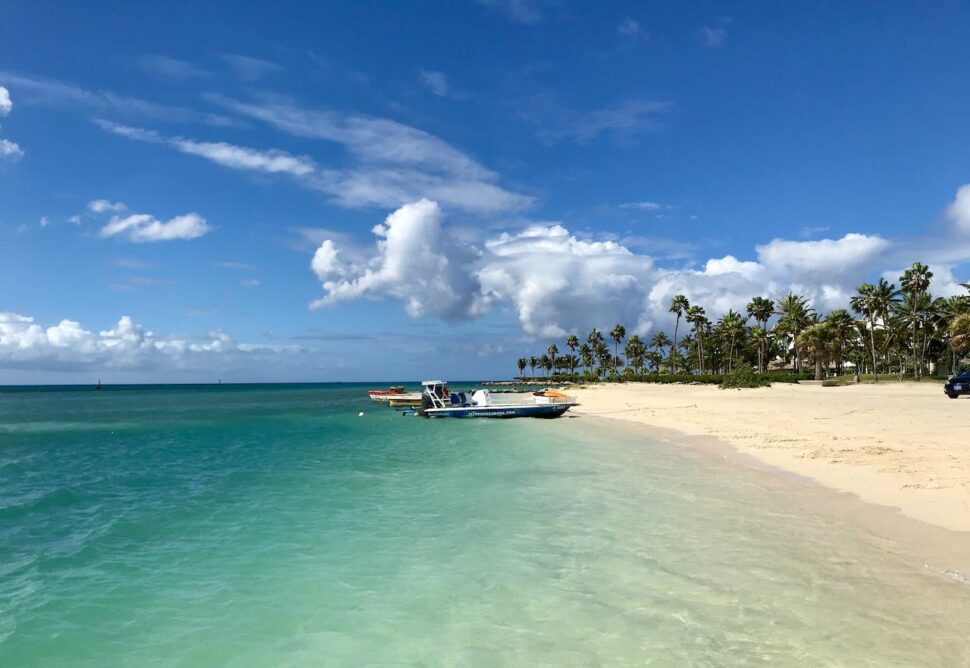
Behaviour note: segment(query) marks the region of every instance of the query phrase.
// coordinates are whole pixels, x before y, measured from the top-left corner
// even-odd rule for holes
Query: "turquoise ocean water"
[[[489,421],[421,421],[369,404],[360,385],[322,385],[0,392],[0,666],[350,666],[359,665],[970,666],[970,587],[930,572],[881,548],[847,524],[786,502],[772,475],[720,463],[711,455],[582,419]]]

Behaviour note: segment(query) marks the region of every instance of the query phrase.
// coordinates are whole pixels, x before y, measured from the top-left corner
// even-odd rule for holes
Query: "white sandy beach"
[[[970,532],[970,442],[965,431],[970,425],[970,400],[948,400],[939,384],[887,383],[835,387],[779,384],[756,390],[724,390],[711,386],[636,384],[591,386],[571,391],[583,405],[574,410],[580,414],[625,420],[690,434],[714,436],[769,465],[811,478],[823,485],[856,495],[864,501],[897,508],[907,516],[950,530]]]

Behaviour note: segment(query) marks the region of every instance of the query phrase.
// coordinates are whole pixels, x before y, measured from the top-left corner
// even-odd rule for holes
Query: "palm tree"
[[[556,358],[559,352],[556,344],[552,344],[547,348],[547,352],[551,361],[551,367],[555,374]]]
[[[831,329],[833,335],[835,346],[833,357],[836,365],[836,371],[837,375],[841,375],[843,371],[843,362],[845,357],[845,353],[850,340],[855,334],[855,322],[846,310],[842,309],[838,309],[833,311],[826,317],[825,322]]]
[[[614,352],[614,358],[613,373],[616,374],[616,363],[618,356],[618,345],[626,336],[625,328],[620,324],[616,324],[610,333],[610,335],[614,342],[615,347]]]
[[[600,340],[597,344],[594,351],[599,365],[599,373],[604,373],[613,367],[613,357],[610,353],[604,339]]]
[[[645,348],[642,341],[638,335],[634,333],[627,341],[624,351],[629,365],[633,367],[638,376],[643,366]]]
[[[905,372],[905,368],[903,356],[908,339],[908,328],[901,318],[896,317],[895,310],[884,318],[883,325],[885,334],[883,344],[883,351],[888,359],[890,351],[895,352],[897,360],[898,374],[899,380],[902,380]]]
[[[878,383],[878,371],[876,358],[875,337],[875,325],[876,319],[885,315],[882,311],[882,303],[878,295],[876,286],[870,283],[865,283],[857,288],[857,294],[850,299],[850,305],[853,310],[866,318],[868,323],[873,370]]]
[[[957,350],[952,345],[952,334],[950,329],[955,320],[961,315],[970,314],[970,297],[962,295],[957,295],[944,300],[939,300],[940,304],[937,310],[940,318],[939,327],[943,334],[943,343],[950,352],[950,374],[957,374]]]
[[[761,373],[767,365],[764,353],[764,346],[768,341],[766,325],[768,320],[774,313],[775,304],[773,300],[758,296],[752,299],[747,305],[746,309],[747,315],[758,323],[765,335],[756,337],[756,341],[758,345],[758,369]]]
[[[539,359],[532,355],[529,359],[529,365],[532,377],[535,378],[535,369],[539,364]]]
[[[776,313],[780,316],[777,327],[779,331],[784,333],[791,337],[795,358],[795,367],[797,371],[801,371],[801,362],[798,345],[798,336],[805,327],[811,324],[814,311],[810,307],[806,298],[790,292],[779,300]]]
[[[932,302],[927,292],[906,292],[902,300],[893,305],[897,318],[907,330],[910,336],[910,355],[915,379],[919,380],[922,376],[924,342],[920,338],[921,332],[925,338],[932,315]]]
[[[659,374],[660,370],[660,366],[663,360],[663,357],[661,353],[654,351],[650,351],[645,354],[645,359],[649,362],[654,365],[654,371]]]
[[[520,379],[524,375],[524,371],[529,361],[525,358],[518,358],[517,363]]]
[[[950,345],[956,356],[960,356],[970,348],[970,313],[964,313],[955,317],[949,326],[948,330]]]
[[[572,354],[576,355],[575,354],[580,344],[577,335],[569,335],[566,340],[566,344]]]
[[[879,305],[880,311],[880,316],[884,321],[889,315],[893,306],[898,300],[900,296],[900,291],[896,289],[895,285],[890,283],[881,277],[875,288],[875,295]]]
[[[541,368],[548,374],[552,367],[550,359],[547,354],[542,354],[539,359],[539,363]]]
[[[918,341],[918,330],[923,324],[923,318],[917,316],[917,312],[925,311],[927,293],[933,274],[926,265],[915,261],[910,268],[906,269],[900,279],[901,287],[904,294],[904,300],[907,296],[912,300],[902,309],[904,313],[908,313],[907,322],[911,331],[914,372],[916,379],[921,378],[923,365],[922,348]]]
[[[672,298],[668,311],[675,314],[675,328],[673,342],[671,349],[671,355],[670,366],[673,373],[676,373],[676,364],[677,346],[679,323],[681,318],[690,306],[689,302],[686,296],[679,294]]]
[[[571,374],[576,375],[576,370],[580,363],[580,359],[574,354],[569,354],[569,366]]]
[[[704,308],[698,305],[693,305],[688,308],[686,314],[686,318],[693,328],[697,350],[697,355],[698,367],[701,373],[704,373],[705,368],[703,350],[703,331],[707,321]]]
[[[579,349],[580,355],[584,368],[584,372],[588,374],[590,369],[593,365],[594,361],[594,355],[592,347],[588,344],[583,343]]]
[[[765,372],[767,365],[765,352],[771,343],[771,336],[764,327],[760,328],[753,328],[751,334],[751,338],[757,349],[758,359],[758,364],[759,372]]]
[[[814,362],[815,370],[815,380],[821,380],[831,358],[834,347],[834,334],[831,326],[824,322],[818,322],[805,327],[798,337],[798,344],[808,358]]]
[[[650,347],[656,350],[658,354],[663,355],[663,349],[671,345],[671,341],[663,331],[658,331],[650,338]],[[657,367],[657,371],[659,374],[659,364]]]
[[[717,326],[719,333],[723,339],[729,340],[728,365],[728,371],[733,370],[733,362],[735,346],[738,337],[744,335],[744,322],[741,315],[733,310],[729,310],[726,314],[719,319]]]

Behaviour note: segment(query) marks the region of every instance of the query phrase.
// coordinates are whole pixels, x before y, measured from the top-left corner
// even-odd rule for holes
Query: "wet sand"
[[[887,383],[834,387],[780,384],[755,390],[724,390],[711,386],[638,384],[596,385],[569,391],[583,404],[575,409],[576,414],[622,420],[690,435],[715,437],[764,464],[807,478],[838,491],[852,494],[864,501],[893,508],[911,518],[952,531],[970,532],[970,442],[965,431],[970,425],[970,399],[948,400],[939,384]]]

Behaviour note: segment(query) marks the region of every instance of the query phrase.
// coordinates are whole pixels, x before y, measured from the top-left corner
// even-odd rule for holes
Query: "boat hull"
[[[479,407],[475,406],[436,408],[426,409],[424,412],[427,417],[437,418],[441,417],[464,418],[492,418],[505,419],[525,417],[549,419],[559,417],[571,408],[573,404],[567,403],[560,403],[556,404],[541,404],[520,406],[512,405],[499,405]]]
[[[422,400],[420,395],[402,395],[398,397],[391,397],[386,401],[392,408],[407,408],[420,407]]]

